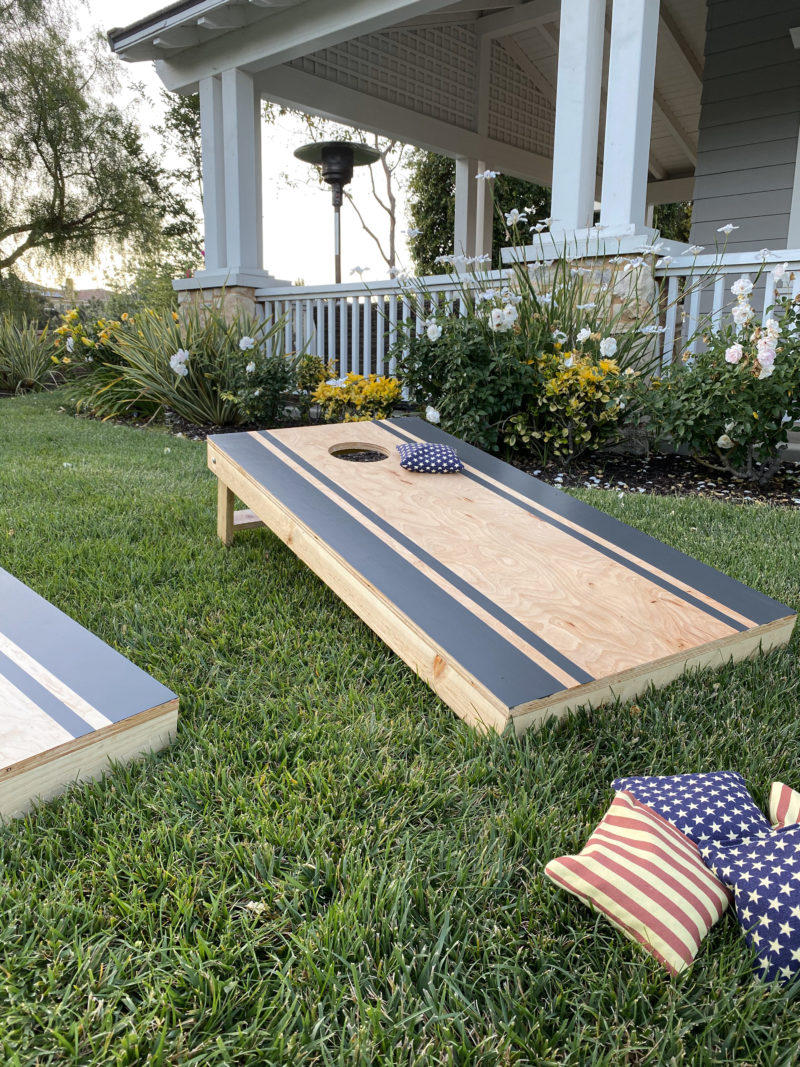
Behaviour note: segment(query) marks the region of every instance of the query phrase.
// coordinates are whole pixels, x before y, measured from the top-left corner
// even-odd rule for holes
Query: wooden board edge
[[[209,442],[209,467],[256,515],[263,515],[264,524],[298,556],[334,593],[460,717],[478,729],[502,731],[508,726],[510,710],[472,677],[465,668],[433,643],[405,614],[384,598],[323,541],[298,519],[262,485]],[[212,448],[217,463],[211,465]]]
[[[36,804],[51,799],[76,782],[101,778],[110,768],[112,762],[126,762],[140,756],[166,748],[174,739],[177,729],[178,709],[176,700],[161,706],[164,710],[160,718],[147,717],[126,731],[98,731],[89,743],[62,753],[62,758],[43,761],[13,775],[0,778],[0,822],[25,814]]]
[[[122,734],[161,717],[174,715],[177,722],[179,699],[175,696],[173,699],[107,726],[61,744],[0,769],[0,788],[5,781],[17,776],[29,773],[32,769],[63,758],[117,735]]]
[[[725,638],[673,655],[647,665],[647,671],[638,668],[566,691],[511,710],[511,721],[515,734],[519,737],[529,729],[539,727],[552,718],[561,718],[583,706],[596,707],[604,703],[616,701],[627,701],[643,694],[652,686],[656,688],[666,685],[688,670],[709,667],[719,667],[730,661],[737,662],[756,654],[760,651],[766,652],[789,642],[797,619],[795,614]]]

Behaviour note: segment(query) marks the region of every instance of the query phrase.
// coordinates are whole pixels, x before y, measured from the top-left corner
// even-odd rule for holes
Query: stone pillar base
[[[255,294],[257,290],[290,286],[288,281],[276,279],[264,270],[237,270],[220,269],[197,271],[193,277],[176,279],[172,284],[178,295],[179,312],[191,308],[218,306],[226,320],[230,321],[236,314],[256,315],[258,310]]]
[[[256,288],[251,286],[234,285],[226,287],[214,286],[207,288],[186,289],[178,291],[178,312],[180,316],[190,310],[214,307],[220,310],[226,321],[231,322],[237,315],[256,316],[258,308],[255,296]]]

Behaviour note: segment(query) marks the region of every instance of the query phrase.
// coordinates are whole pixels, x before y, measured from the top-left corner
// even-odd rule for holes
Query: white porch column
[[[492,218],[492,202],[488,182],[477,180],[476,175],[486,169],[485,163],[472,158],[457,158],[455,162],[456,183],[455,187],[454,250],[455,255],[463,254],[471,257],[491,252]]]
[[[224,137],[224,149],[226,249],[226,265],[230,272],[250,272],[262,270],[261,146],[260,123],[260,96],[255,89],[252,76],[238,69],[230,69],[222,72],[222,106]]]
[[[469,158],[456,158],[455,163],[455,202],[454,225],[454,255],[474,256],[478,195],[477,185],[485,183],[479,183],[475,176],[477,172],[477,161]]]
[[[620,236],[642,231],[645,224],[646,197],[659,13],[659,0],[614,0],[611,32],[601,204],[601,224],[604,228],[604,236]]]
[[[226,243],[224,145],[222,115],[222,84],[219,77],[211,76],[200,80],[199,89],[203,186],[203,198],[205,269],[211,271],[226,267]]]
[[[553,221],[551,229],[558,233],[591,227],[593,222],[596,182],[604,36],[605,3],[600,0],[562,0],[560,21],[551,214]]]

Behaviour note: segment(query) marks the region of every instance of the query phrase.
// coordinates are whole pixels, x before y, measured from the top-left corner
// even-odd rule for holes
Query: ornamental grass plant
[[[111,359],[97,359],[83,386],[78,408],[100,418],[112,418],[133,413],[155,415],[168,409],[192,424],[218,426],[236,425],[252,421],[269,423],[277,419],[295,384],[296,355],[283,352],[283,320],[266,322],[239,312],[228,322],[220,306],[189,307],[182,313],[145,311],[127,319],[104,324],[103,350],[111,352]]]
[[[33,323],[24,318],[19,323],[10,317],[2,316],[0,320],[0,391],[16,393],[40,389],[56,381],[56,362],[51,335],[47,329],[41,330]]]

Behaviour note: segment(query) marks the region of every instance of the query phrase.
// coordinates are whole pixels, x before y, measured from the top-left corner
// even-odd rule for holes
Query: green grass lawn
[[[631,703],[588,712],[524,738],[479,736],[457,718],[270,533],[252,530],[227,551],[215,537],[215,481],[205,468],[204,445],[149,431],[74,419],[59,409],[68,392],[0,401],[0,564],[181,695],[181,726],[173,749],[84,785],[0,830],[0,1048],[2,1065],[55,1064],[379,1064],[795,1064],[800,1046],[800,1013],[791,993],[759,984],[731,912],[707,938],[692,969],[678,980],[541,874],[549,857],[579,849],[608,806],[615,775],[733,769],[744,774],[762,808],[774,778],[800,788],[800,681],[796,647],[718,671],[695,673]],[[581,497],[798,609],[800,602],[800,511],[586,491]]]

